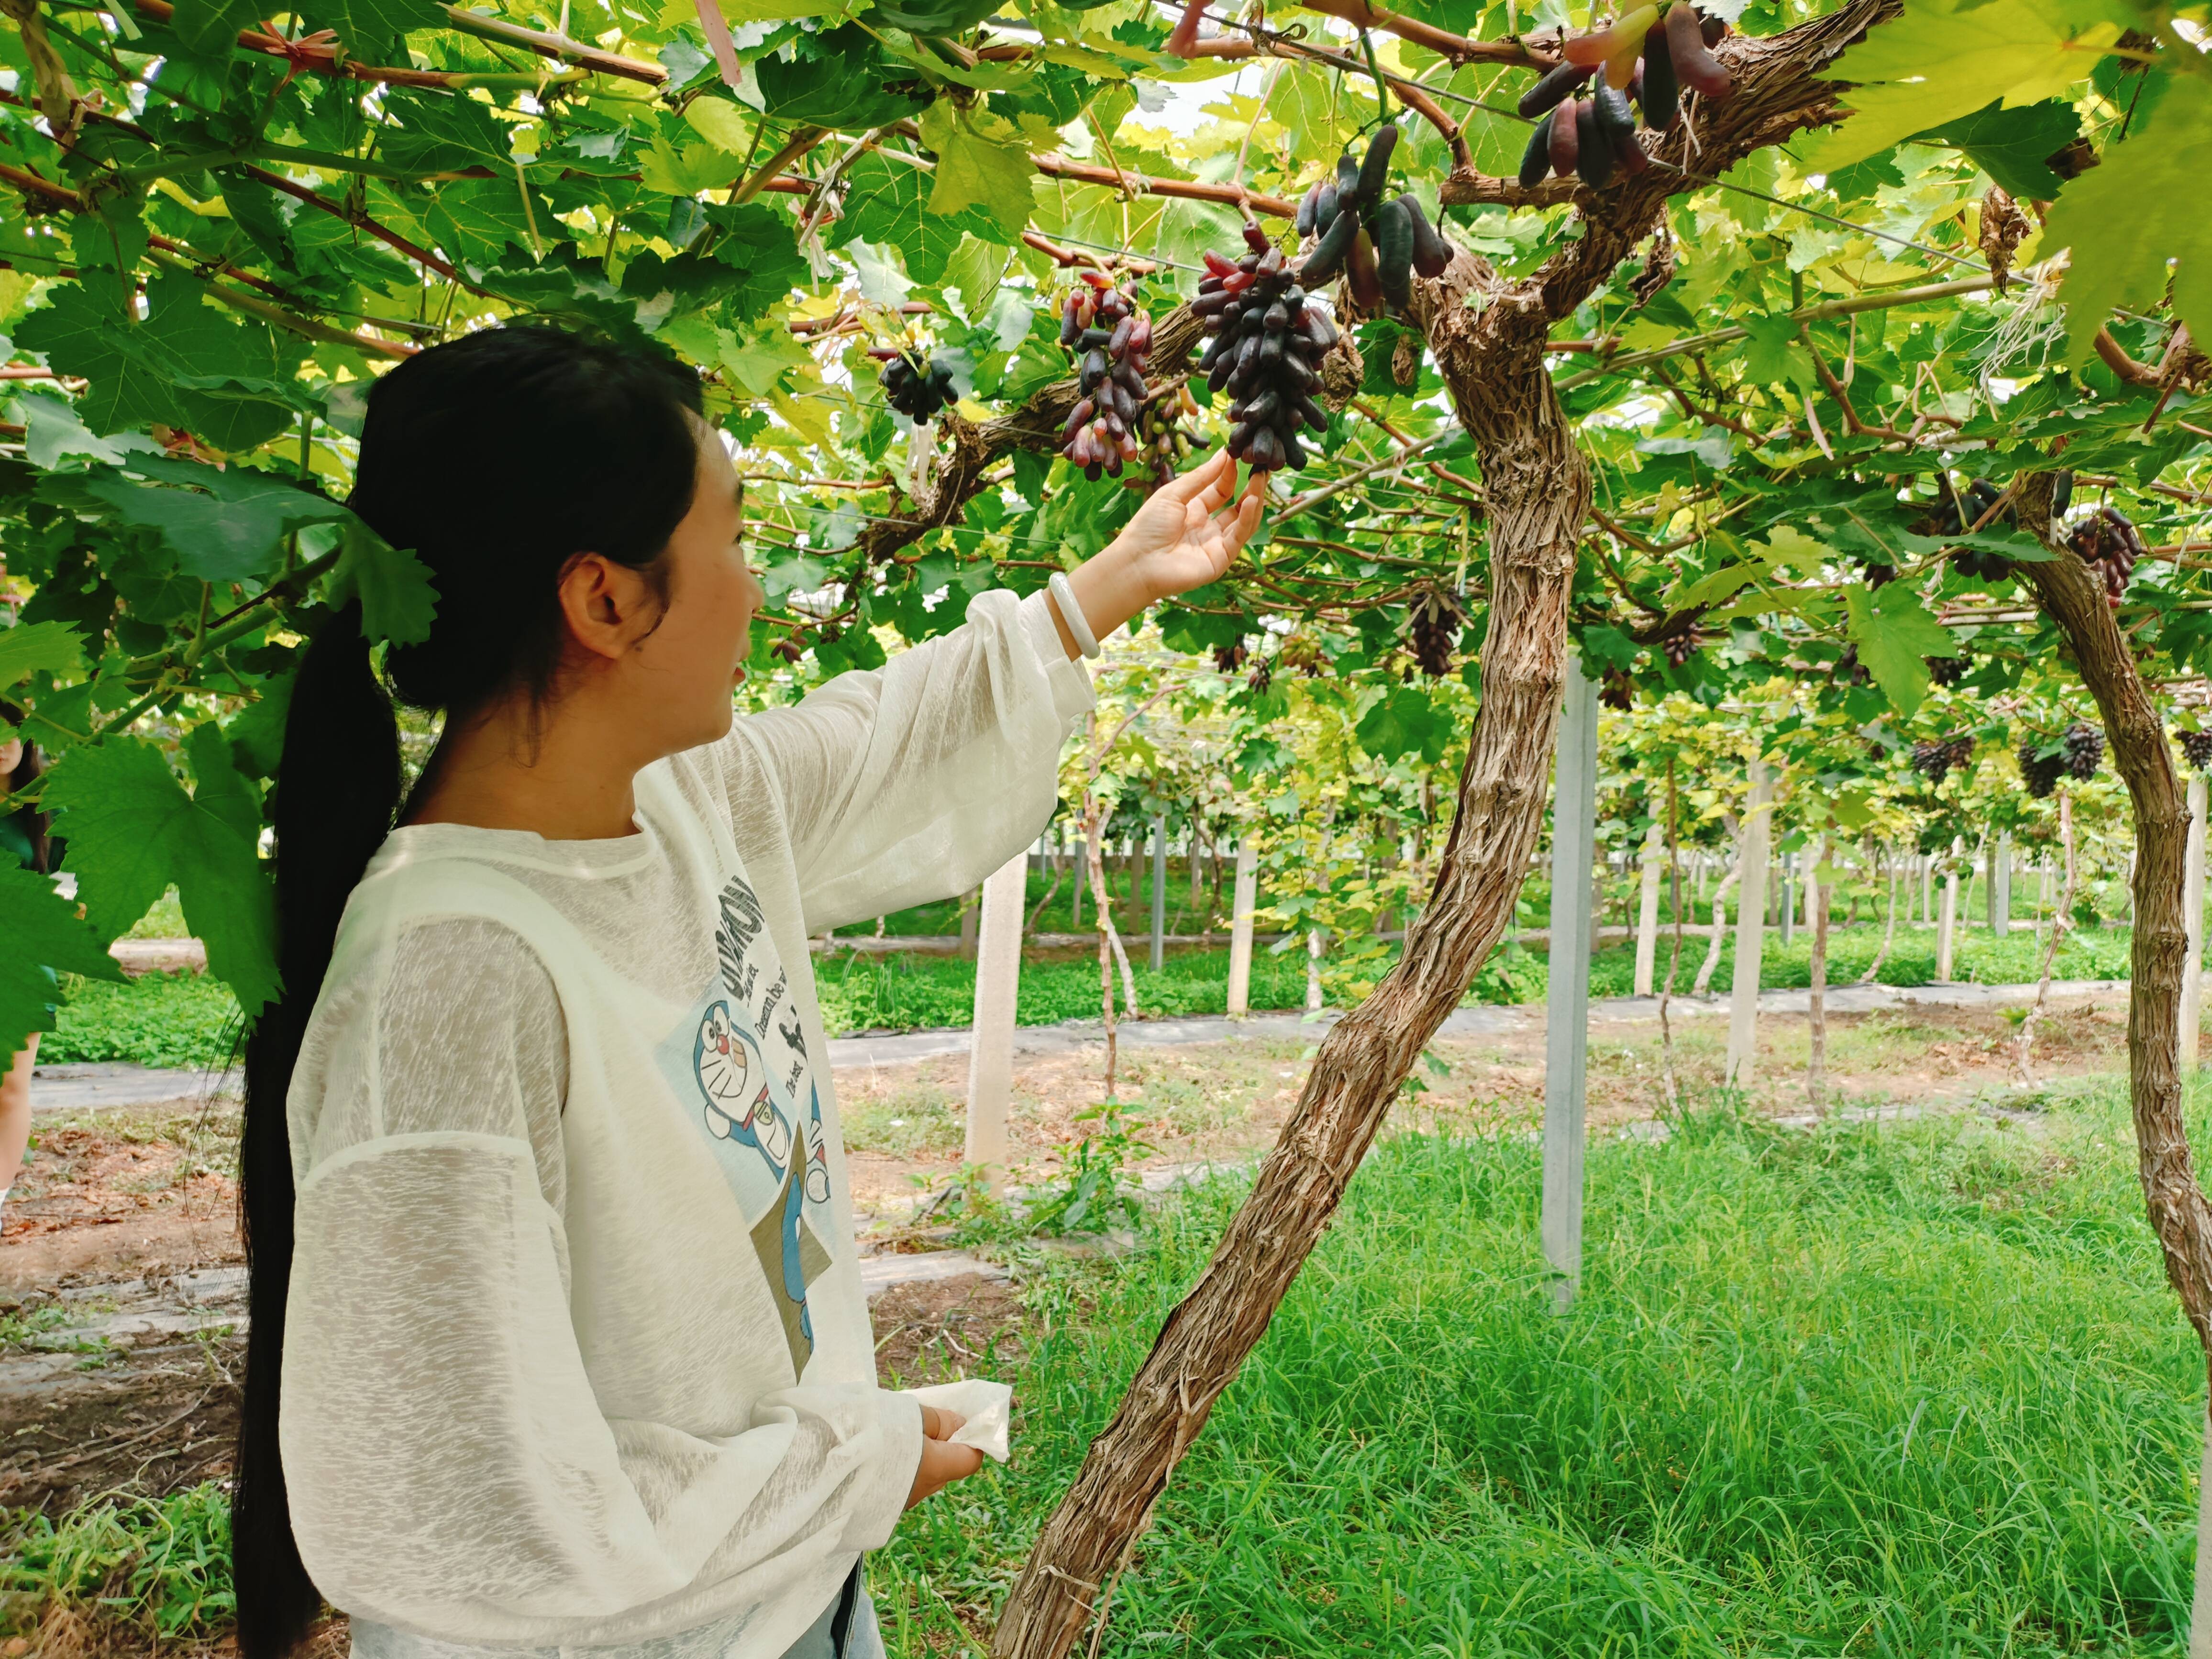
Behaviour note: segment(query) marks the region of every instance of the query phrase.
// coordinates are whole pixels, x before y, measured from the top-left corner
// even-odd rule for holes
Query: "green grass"
[[[1686,1119],[1664,1145],[1605,1139],[1589,1147],[1584,1279],[1572,1310],[1557,1316],[1537,1244],[1539,1155],[1523,1138],[1401,1134],[1376,1150],[1269,1330],[1181,1467],[1115,1597],[1102,1656],[1310,1659],[1364,1652],[1440,1659],[1927,1656],[2176,1656],[2190,1589],[2203,1370],[2142,1217],[2121,1085],[2105,1078],[2053,1096],[2031,1126],[1965,1115],[1792,1133],[1712,1110]],[[1127,1257],[1038,1269],[1023,1361],[984,1349],[975,1369],[1018,1380],[1017,1458],[910,1513],[870,1570],[893,1659],[951,1653],[950,1607],[985,1623],[1168,1311],[1200,1272],[1244,1187],[1224,1178],[1151,1216]],[[0,1528],[0,1611],[21,1629],[53,1595],[176,1634],[217,1632],[230,1611],[221,1489],[210,1486],[159,1502],[108,1498],[55,1522],[24,1513]]]
[[[238,1010],[226,987],[204,975],[150,974],[126,986],[69,978],[58,1030],[41,1038],[41,1062],[120,1060],[184,1068],[219,1066],[229,1061]],[[816,960],[823,1019],[831,1034],[961,1026],[973,1018],[974,963],[956,958],[915,954],[871,956],[848,951]],[[1227,951],[1170,953],[1158,975],[1144,966],[1144,940],[1130,939],[1140,1006],[1147,1015],[1219,1015],[1225,1008]],[[1016,1017],[1023,1025],[1099,1018],[1100,995],[1096,958],[1086,956],[1024,964]],[[2033,937],[2021,933],[2004,939],[1960,933],[1954,975],[1980,983],[2031,982],[2039,964]],[[1469,1000],[1505,1004],[1542,1000],[1547,983],[1545,955],[1511,947],[1493,956]],[[1255,1010],[1295,1010],[1304,1006],[1306,960],[1301,949],[1255,951],[1249,1000]],[[2056,970],[2061,978],[2125,978],[2129,970],[2126,931],[2075,933],[2063,948]],[[1881,982],[1899,987],[1927,984],[1934,975],[1933,933],[1901,928],[1882,971]],[[1762,984],[1769,989],[1808,985],[1809,939],[1800,932],[1787,950],[1770,933],[1762,953]],[[1879,945],[1879,929],[1832,933],[1829,976],[1832,986],[1855,981]],[[1633,984],[1633,947],[1619,945],[1593,957],[1590,991],[1596,997],[1627,995]],[[1686,993],[1704,957],[1705,939],[1686,935],[1677,987]],[[1713,986],[1724,993],[1733,971],[1734,939],[1725,941]],[[1662,934],[1657,963],[1662,978],[1671,940]]]
[[[1102,1653],[1113,1656],[1631,1656],[2174,1654],[2188,1599],[2204,1372],[2143,1222],[2119,1088],[2104,1081],[2051,1115],[2047,1133],[1969,1117],[1796,1133],[1705,1115],[1662,1146],[1607,1139],[1589,1148],[1585,1278],[1571,1312],[1557,1317],[1538,1247],[1539,1152],[1524,1139],[1400,1137],[1376,1151],[1272,1327],[1176,1474],[1115,1601]],[[1199,1274],[1242,1188],[1221,1181],[1152,1223],[1133,1258],[1046,1281],[1018,1385],[1018,1460],[918,1509],[872,1570],[895,1656],[948,1651],[950,1603],[987,1620],[1168,1311]]]
[[[974,1018],[975,963],[963,960],[915,954],[875,956],[849,953],[816,959],[815,969],[825,1026],[832,1032],[965,1025]],[[1169,955],[1160,972],[1149,969],[1141,939],[1128,941],[1139,1005],[1146,1014],[1221,1014],[1225,1009],[1228,951],[1186,951]],[[1102,1017],[1099,969],[1095,956],[1024,963],[1018,991],[1017,1023],[1031,1025]],[[1303,950],[1274,953],[1255,951],[1249,998],[1255,1009],[1294,1009],[1304,1006],[1306,961]],[[1114,971],[1117,1011],[1122,996],[1118,964]]]
[[[123,1060],[157,1067],[203,1068],[228,1064],[239,1019],[239,1008],[228,988],[216,978],[183,971],[175,975],[152,973],[123,984],[65,977],[66,1000],[59,1010],[57,1030],[42,1035],[39,1053],[40,1064]]]
[[[162,1637],[208,1635],[228,1626],[236,1609],[230,1578],[228,1502],[221,1486],[211,1482],[160,1500],[105,1498],[55,1521],[34,1511],[22,1511],[0,1525],[0,1632],[34,1628],[40,1609],[54,1600],[94,1610],[114,1620],[149,1626]]]

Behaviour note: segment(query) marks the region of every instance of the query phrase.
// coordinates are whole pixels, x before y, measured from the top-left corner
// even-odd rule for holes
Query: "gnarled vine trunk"
[[[2053,560],[2020,567],[2042,607],[2066,637],[2105,722],[2114,765],[2130,791],[2137,847],[2132,887],[2136,919],[2131,949],[2129,1044],[2130,1101],[2148,1214],[2161,1249],[2167,1275],[2212,1364],[2212,1207],[2197,1183],[2185,1130],[2179,1055],[2181,995],[2187,948],[2184,889],[2189,822],[2185,791],[2176,772],[2168,737],[2110,609],[2101,581],[2052,533],[2052,474],[2022,478],[2015,496],[2020,519],[2058,555]]]

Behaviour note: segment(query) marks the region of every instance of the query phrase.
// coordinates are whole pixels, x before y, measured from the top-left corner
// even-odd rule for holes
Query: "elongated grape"
[[[1568,62],[1594,69],[1624,52],[1639,50],[1645,33],[1658,22],[1659,13],[1656,5],[1644,5],[1630,11],[1608,27],[1589,35],[1571,38],[1562,43],[1562,54]]]
[[[1662,132],[1671,128],[1679,114],[1679,86],[1671,51],[1671,35],[1668,30],[1655,29],[1647,33],[1643,51],[1643,76],[1640,90],[1640,101],[1646,125]]]
[[[1579,147],[1579,112],[1583,105],[1578,101],[1563,106],[1550,117],[1549,157],[1553,173],[1562,178],[1569,177],[1576,172]]]
[[[1296,229],[1301,237],[1314,234],[1316,212],[1320,189],[1318,183],[1310,186],[1298,203],[1294,222]]]
[[[1556,111],[1543,116],[1536,124],[1522,156],[1517,177],[1523,189],[1533,188],[1541,181],[1552,166],[1550,152],[1553,124],[1557,114]]]
[[[1330,282],[1340,273],[1359,228],[1356,214],[1340,211],[1300,268],[1301,281],[1310,289]]]
[[[1635,112],[1626,94],[1610,85],[1598,88],[1590,100],[1597,125],[1608,135],[1617,132],[1633,132],[1636,121]]]
[[[1522,95],[1517,104],[1518,112],[1525,118],[1533,119],[1555,107],[1578,91],[1595,72],[1594,66],[1565,62],[1548,71]]]
[[[1402,199],[1386,203],[1376,211],[1373,234],[1376,245],[1378,276],[1387,301],[1395,308],[1401,308],[1410,301],[1413,251],[1413,231],[1411,215]]]
[[[1611,180],[1614,160],[1609,136],[1599,128],[1594,100],[1584,100],[1577,105],[1577,173],[1584,184],[1593,189],[1601,189]]]
[[[1708,48],[1704,40],[1699,14],[1689,0],[1675,0],[1667,16],[1666,31],[1674,67],[1680,82],[1712,102],[1723,101],[1733,94],[1733,79]]]
[[[1358,173],[1358,186],[1360,204],[1364,208],[1378,202],[1388,177],[1390,161],[1400,136],[1399,128],[1394,124],[1386,124],[1378,130],[1371,142]]]
[[[1441,276],[1450,262],[1451,246],[1429,221],[1417,199],[1409,193],[1399,198],[1411,216],[1413,229],[1413,263],[1415,271],[1424,277],[1432,278]]]

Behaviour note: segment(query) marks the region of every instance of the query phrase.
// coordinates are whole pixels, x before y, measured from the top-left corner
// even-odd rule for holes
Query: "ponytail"
[[[453,721],[505,696],[526,696],[535,712],[553,690],[565,637],[557,582],[572,557],[590,551],[647,574],[665,595],[662,554],[695,495],[701,388],[679,364],[537,326],[486,330],[423,352],[386,374],[371,391],[350,508],[392,546],[410,550],[429,573],[438,601],[428,639],[388,647],[380,684],[358,601],[332,613],[315,635],[297,671],[271,804],[282,995],[261,1013],[245,1046],[246,1103],[240,1158],[241,1225],[248,1261],[251,1324],[233,1501],[233,1569],[240,1659],[284,1659],[304,1639],[323,1607],[295,1543],[280,1449],[281,1365],[295,1236],[295,1182],[287,1113],[291,1079],[347,900],[401,810],[404,775],[393,699]]]
[[[286,1115],[290,1079],[347,897],[392,824],[403,778],[395,711],[373,671],[357,601],[332,614],[307,647],[294,686],[270,817],[279,851],[276,866],[280,971],[286,993],[260,1016],[245,1045],[246,1101],[240,1158],[241,1230],[248,1265],[250,1319],[240,1436],[234,1464],[232,1525],[239,1648],[247,1656],[289,1653],[319,1616],[323,1601],[304,1567],[293,1534],[278,1440],[282,1351],[294,1240],[294,1176]]]

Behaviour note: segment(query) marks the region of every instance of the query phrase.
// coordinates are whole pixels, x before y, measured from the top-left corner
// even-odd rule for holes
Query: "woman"
[[[24,1162],[30,1127],[30,1086],[40,1035],[33,1030],[0,1075],[0,1217],[12,1185]],[[53,866],[46,817],[33,807],[24,806],[0,815],[0,858],[44,875]],[[42,774],[39,750],[21,736],[22,711],[14,704],[0,699],[0,799],[26,791]]]
[[[1218,577],[1257,522],[1260,480],[1236,501],[1234,469],[1218,458],[1154,496],[1109,549],[1037,597],[986,593],[955,631],[732,728],[732,697],[761,592],[740,552],[738,481],[688,372],[538,328],[484,331],[410,359],[373,389],[351,506],[389,544],[416,552],[438,593],[428,639],[386,649],[383,672],[400,701],[445,713],[444,735],[404,810],[394,718],[350,604],[321,627],[297,674],[273,804],[284,995],[249,1040],[242,1170],[253,1316],[234,1516],[240,1648],[248,1659],[288,1652],[327,1599],[353,1616],[354,1652],[377,1659],[594,1650],[664,1659],[824,1659],[880,1650],[858,1565],[907,1506],[978,1467],[951,1418],[879,1389],[806,939],[830,927],[963,890],[1036,838],[1052,811],[1060,743],[1091,700],[1077,655],[1151,602]]]

